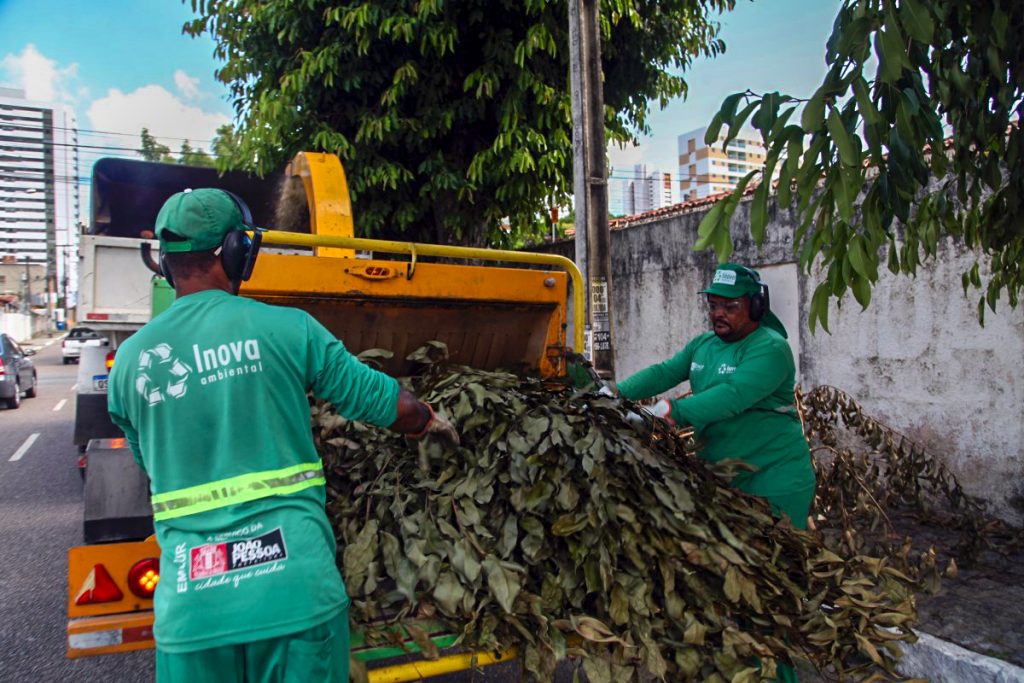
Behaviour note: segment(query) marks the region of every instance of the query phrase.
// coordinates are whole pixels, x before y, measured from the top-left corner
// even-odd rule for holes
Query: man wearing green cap
[[[701,445],[700,457],[713,463],[728,458],[743,460],[755,470],[737,475],[730,484],[747,493],[765,498],[776,516],[787,516],[794,527],[805,530],[816,483],[808,447],[794,401],[795,365],[784,326],[770,309],[768,291],[755,270],[736,264],[722,264],[716,269],[712,284],[705,290],[712,329],[692,339],[678,354],[667,360],[640,371],[618,384],[619,394],[632,400],[643,400],[669,390],[689,379],[693,395],[679,399],[661,399],[651,412],[673,423],[692,426]],[[799,679],[794,668],[783,661],[777,667],[777,682],[794,683]]]
[[[712,284],[705,290],[712,329],[694,338],[672,358],[638,372],[617,385],[621,396],[637,401],[665,392],[689,379],[693,395],[678,400],[661,399],[652,412],[675,423],[692,426],[703,445],[699,455],[712,463],[727,458],[742,460],[756,469],[738,475],[730,482],[738,489],[767,499],[776,515],[786,515],[797,529],[805,529],[815,489],[815,478],[808,447],[794,402],[795,364],[783,324],[770,310],[767,290],[756,272],[738,264],[721,264],[716,270]]]
[[[348,681],[348,598],[335,562],[336,543],[325,513],[325,479],[311,433],[307,391],[330,401],[341,416],[389,428],[417,439],[433,433],[457,445],[455,428],[389,377],[362,364],[335,337],[303,310],[269,305],[235,296],[255,249],[244,235],[247,211],[241,201],[220,190],[200,189],[176,194],[166,201],[156,220],[162,263],[176,290],[176,302],[121,345],[110,378],[108,399],[110,416],[125,433],[134,456],[150,477],[155,530],[161,549],[161,577],[154,599],[157,681]]]

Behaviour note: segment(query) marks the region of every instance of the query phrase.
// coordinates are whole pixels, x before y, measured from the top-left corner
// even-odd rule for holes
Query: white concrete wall
[[[971,493],[985,497],[1003,517],[1021,523],[1024,501],[1024,312],[1010,310],[1004,299],[996,314],[987,309],[983,328],[976,319],[977,292],[964,296],[959,276],[974,263],[972,255],[947,242],[934,262],[926,263],[916,278],[896,277],[886,272],[873,292],[871,305],[865,311],[849,296],[840,308],[832,304],[829,317],[832,334],[804,335],[802,354],[805,385],[832,384],[855,396],[870,413],[926,446],[931,453],[939,456]],[[809,279],[804,282],[802,298],[809,303],[815,283]]]
[[[0,312],[0,331],[6,334],[19,343],[27,341],[33,337],[32,322],[28,315],[17,313],[8,313]]]

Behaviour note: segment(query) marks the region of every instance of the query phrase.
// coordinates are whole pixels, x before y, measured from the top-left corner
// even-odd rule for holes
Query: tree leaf
[[[874,104],[871,97],[868,85],[863,76],[858,74],[853,80],[851,84],[860,113],[867,125],[873,125],[881,121],[881,116]]]
[[[767,209],[767,191],[770,185],[769,181],[766,177],[755,191],[750,208],[751,233],[756,243],[759,247],[763,243],[768,220]]]
[[[860,157],[840,116],[838,109],[832,107],[827,119],[828,130],[839,151],[840,159],[844,165],[853,166],[860,164]]]
[[[712,146],[717,140],[723,124],[721,111],[715,113],[705,132],[704,143],[708,146]]]
[[[899,17],[901,25],[910,37],[917,41],[926,45],[930,45],[933,37],[934,29],[934,23],[927,7],[918,0],[901,0],[899,8]]]
[[[875,47],[880,63],[880,74],[884,80],[890,83],[895,83],[901,76],[907,60],[902,39],[894,25],[888,23],[885,29],[877,32],[875,38]]]
[[[825,109],[824,94],[823,87],[818,89],[805,105],[801,117],[801,126],[807,132],[815,132],[821,129],[824,122],[824,113]]]
[[[507,615],[512,613],[515,600],[519,593],[521,588],[520,578],[518,574],[506,569],[493,557],[488,557],[483,562],[483,568],[486,574],[488,586],[491,594],[502,608]]]

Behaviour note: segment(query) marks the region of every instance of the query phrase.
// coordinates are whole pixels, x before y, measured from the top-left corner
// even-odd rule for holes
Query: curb
[[[922,632],[918,632],[918,642],[913,644],[905,643],[900,644],[904,654],[895,667],[902,675],[927,679],[933,683],[1024,683],[1024,669],[1008,662],[972,651],[955,644]]]

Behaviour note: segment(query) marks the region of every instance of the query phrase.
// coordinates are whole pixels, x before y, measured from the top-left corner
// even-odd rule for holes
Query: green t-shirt
[[[333,403],[340,415],[382,426],[392,425],[397,416],[398,382],[362,364],[316,320],[299,309],[271,306],[214,289],[186,295],[121,345],[110,376],[108,402],[111,418],[124,431],[137,461],[149,475],[153,496],[242,476],[319,464],[312,437],[307,390]],[[275,637],[308,629],[336,615],[349,600],[335,563],[336,545],[325,511],[325,489],[319,478],[303,489],[154,522],[161,553],[161,578],[154,599],[156,643],[166,652],[184,652]]]
[[[642,400],[666,391],[688,379],[694,395],[672,401],[672,416],[678,423],[694,426],[696,438],[703,442],[700,457],[712,462],[728,458],[740,459],[756,467],[756,472],[744,472],[736,476],[731,484],[751,494],[765,496],[792,493],[813,485],[815,480],[808,447],[794,403],[795,365],[791,349],[783,337],[774,330],[761,326],[741,341],[725,343],[711,331],[696,337],[671,359],[642,370],[618,384],[621,395],[632,400]]]

